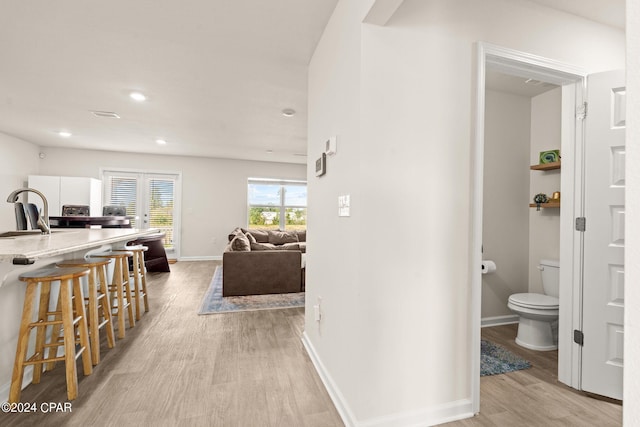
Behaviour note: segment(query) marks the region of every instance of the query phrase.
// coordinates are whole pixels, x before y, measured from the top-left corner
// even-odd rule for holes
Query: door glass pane
[[[148,202],[149,210],[148,228],[156,228],[165,233],[165,239],[164,244],[167,249],[173,248],[173,229],[174,223],[173,219],[174,211],[174,180],[153,178],[149,180]]]
[[[127,215],[131,217],[131,226],[136,229],[137,205],[137,180],[135,177],[113,176],[109,177],[111,189],[109,197],[109,205],[120,206],[125,206]]]

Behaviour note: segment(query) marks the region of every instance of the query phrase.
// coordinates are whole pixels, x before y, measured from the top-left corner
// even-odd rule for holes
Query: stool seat
[[[92,372],[91,352],[80,278],[89,275],[89,269],[84,267],[68,267],[62,268],[46,267],[21,274],[18,279],[26,283],[25,297],[9,395],[9,403],[16,403],[20,401],[21,389],[26,365],[34,365],[32,383],[39,384],[42,375],[43,365],[64,360],[65,366],[68,399],[73,400],[77,397],[78,389],[76,359],[82,355],[83,373],[89,376]],[[52,281],[60,281],[59,294],[56,311],[49,311]],[[31,333],[34,328],[36,332],[34,355],[26,357]],[[53,328],[50,342],[46,341],[46,331],[49,326]],[[64,356],[58,358],[57,350],[61,345],[64,349]],[[34,305],[37,301],[37,321],[33,321]],[[62,331],[62,342],[57,338]],[[76,329],[79,339],[76,341]]]

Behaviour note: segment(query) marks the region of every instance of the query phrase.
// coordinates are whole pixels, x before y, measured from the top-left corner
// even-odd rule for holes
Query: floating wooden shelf
[[[542,208],[560,208],[560,202],[551,201],[553,202],[541,203],[540,206]],[[528,205],[531,207],[537,207],[537,205],[538,204],[532,203]]]
[[[546,163],[548,164],[531,165],[530,168],[532,170],[540,170],[544,171],[549,170],[560,169],[561,167],[561,163],[559,160],[558,162]]]

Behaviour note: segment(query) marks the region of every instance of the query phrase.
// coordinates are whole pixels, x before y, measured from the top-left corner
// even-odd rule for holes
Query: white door
[[[591,75],[588,79],[588,111],[586,120],[585,167],[585,206],[586,230],[584,234],[583,287],[583,314],[582,389],[596,394],[622,400],[623,391],[624,289],[625,195],[625,71],[613,71]]]

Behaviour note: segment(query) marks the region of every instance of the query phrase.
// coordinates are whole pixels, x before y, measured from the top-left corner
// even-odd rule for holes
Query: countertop
[[[11,261],[15,258],[21,258],[33,260],[41,258],[54,256],[77,251],[94,248],[101,245],[133,240],[139,237],[159,233],[158,229],[151,229],[143,230],[128,228],[82,229],[54,229],[50,235],[39,234],[0,238],[0,261]]]

